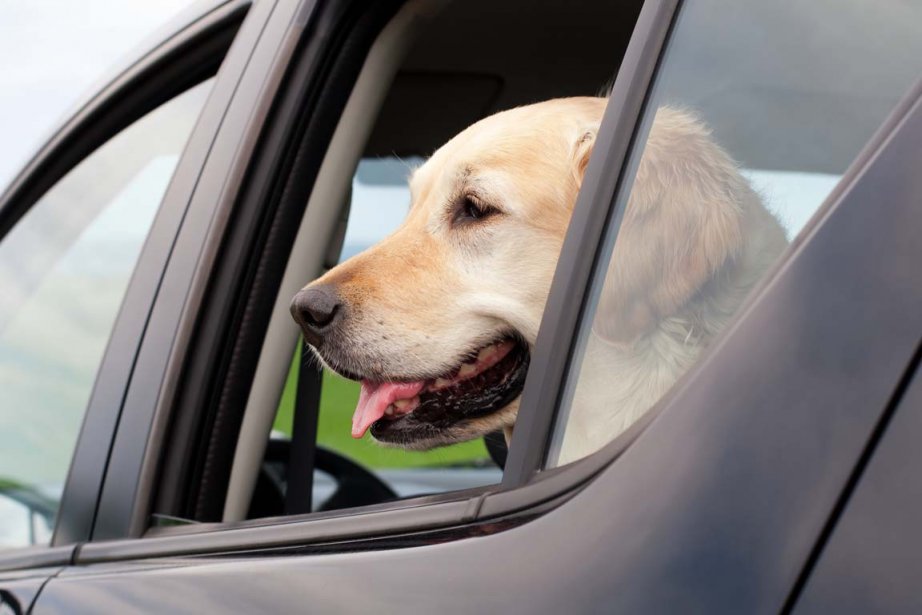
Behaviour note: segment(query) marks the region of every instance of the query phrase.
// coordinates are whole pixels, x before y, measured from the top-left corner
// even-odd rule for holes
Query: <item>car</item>
[[[738,1],[387,0],[382,2],[291,0],[207,0],[178,17],[69,117],[0,196],[0,612],[617,612],[917,612],[922,604],[914,573],[922,564],[922,482],[916,476],[922,397],[920,376],[922,224],[922,6]],[[555,272],[510,443],[500,434],[428,454],[396,451],[347,436],[357,386],[311,363],[287,306],[304,283],[390,232],[407,211],[406,171],[466,126],[498,110],[550,98],[600,94],[609,99]],[[791,243],[712,344],[640,420],[596,452],[563,464],[560,451],[595,309],[653,118],[662,106],[681,106],[700,117],[784,227]]]

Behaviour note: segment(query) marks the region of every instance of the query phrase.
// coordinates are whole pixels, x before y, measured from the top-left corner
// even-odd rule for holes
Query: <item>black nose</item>
[[[342,306],[334,285],[321,285],[303,289],[294,296],[290,308],[295,321],[302,327],[307,342],[315,346],[319,345],[323,340],[325,334],[329,332],[341,311]]]

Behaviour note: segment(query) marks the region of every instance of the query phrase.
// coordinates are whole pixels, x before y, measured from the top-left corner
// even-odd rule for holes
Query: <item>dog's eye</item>
[[[483,217],[485,213],[478,203],[469,197],[465,197],[463,204],[463,212],[466,217],[473,219],[479,219]]]
[[[497,213],[496,209],[482,203],[476,197],[470,196],[466,196],[461,199],[453,221],[458,222],[476,221]]]

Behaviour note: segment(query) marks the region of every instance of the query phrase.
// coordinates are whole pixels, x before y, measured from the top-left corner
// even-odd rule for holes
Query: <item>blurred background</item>
[[[122,57],[194,0],[14,0],[3,0],[0,4],[0,146],[0,191],[4,190],[52,131],[91,92],[93,87],[119,63]]]

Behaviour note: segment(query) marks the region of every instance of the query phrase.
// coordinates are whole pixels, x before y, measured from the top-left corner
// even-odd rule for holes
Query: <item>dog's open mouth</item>
[[[485,416],[506,406],[521,393],[529,361],[529,352],[524,343],[512,338],[504,338],[485,346],[465,358],[463,362],[448,373],[436,378],[411,382],[384,382],[362,381],[360,398],[353,417],[352,436],[359,439],[370,429],[375,438],[385,442],[415,439],[413,432],[444,428],[464,419]]]

